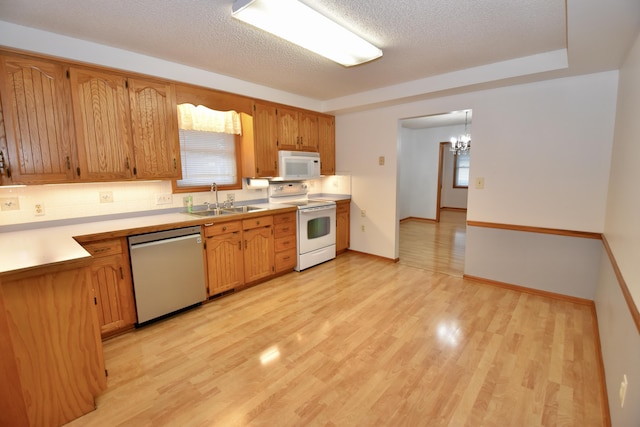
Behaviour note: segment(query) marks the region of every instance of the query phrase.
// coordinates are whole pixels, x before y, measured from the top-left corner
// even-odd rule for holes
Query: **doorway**
[[[400,222],[399,227],[399,262],[420,268],[457,276],[463,276],[466,238],[466,209],[467,189],[454,186],[454,165],[455,158],[451,152],[449,138],[468,132],[464,121],[469,110],[426,117],[401,120],[399,168],[399,187],[398,210]]]

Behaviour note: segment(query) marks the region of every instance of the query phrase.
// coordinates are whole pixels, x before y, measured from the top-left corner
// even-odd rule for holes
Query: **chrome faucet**
[[[215,192],[215,210],[218,211],[219,211],[218,192],[217,184],[214,181],[211,186],[211,192]],[[209,204],[209,208],[211,205],[212,204]]]

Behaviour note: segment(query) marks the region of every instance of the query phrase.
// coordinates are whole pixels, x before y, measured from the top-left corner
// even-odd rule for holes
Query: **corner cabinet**
[[[350,245],[350,200],[341,200],[336,202],[336,253],[339,254],[347,251]]]
[[[78,158],[77,176],[85,181],[127,180],[133,178],[133,152],[130,128],[129,101],[126,77],[120,75],[76,68],[70,68],[70,80]]]
[[[90,266],[91,280],[97,311],[101,335],[103,339],[133,328],[137,320],[133,291],[132,279],[127,244],[124,238],[86,243],[82,245],[94,258]]]
[[[244,267],[243,256],[242,225],[242,221],[233,221],[220,224],[212,224],[204,225],[205,246],[208,287],[208,296],[211,297],[230,290],[242,287],[244,283]]]
[[[12,56],[0,55],[0,87],[6,136],[6,152],[3,148],[3,176],[11,175],[12,184],[25,184],[60,183],[73,180],[74,147],[73,136],[70,130],[72,115],[69,88],[66,69],[61,63],[20,56]]]
[[[175,86],[171,84],[153,82],[148,80],[134,79],[128,79],[131,114],[131,125],[135,163],[134,174],[138,179],[181,179],[181,169],[179,139],[177,125],[177,111],[175,95]]]

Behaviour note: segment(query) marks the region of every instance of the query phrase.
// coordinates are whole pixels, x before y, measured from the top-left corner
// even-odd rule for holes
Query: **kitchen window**
[[[173,181],[173,189],[175,193],[188,192],[209,191],[211,184],[215,182],[220,189],[241,189],[240,174],[239,132],[241,132],[239,116],[234,111],[222,112],[209,109],[200,105],[182,104],[178,106],[179,133],[182,171],[182,179]]]
[[[453,188],[468,188],[469,182],[470,159],[470,155],[468,151],[466,152],[454,155],[454,169]]]

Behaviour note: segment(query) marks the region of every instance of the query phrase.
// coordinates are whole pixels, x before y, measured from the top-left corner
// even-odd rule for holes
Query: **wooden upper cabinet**
[[[300,137],[298,150],[316,152],[319,150],[318,143],[319,133],[319,127],[318,115],[312,113],[300,112],[298,116],[299,118],[298,125]]]
[[[87,181],[125,180],[133,178],[134,161],[131,141],[129,100],[126,77],[120,75],[77,68],[70,68],[70,79],[78,158],[77,173],[80,179]]]
[[[318,117],[316,114],[279,106],[277,110],[278,120],[278,150],[303,151],[309,151],[318,152]]]
[[[72,139],[69,132],[70,118],[68,83],[64,66],[53,61],[42,60],[18,56],[0,56],[2,104],[6,132],[7,146],[3,154],[5,165],[3,176],[9,164],[13,184],[29,184],[66,182],[73,180],[73,165]]]
[[[277,130],[277,119],[276,106],[268,103],[254,102],[253,127],[252,134],[247,133],[249,126],[243,126],[243,167],[245,176],[256,177],[272,177],[278,175]]]
[[[135,165],[134,172],[137,178],[148,179],[160,179],[164,178],[181,179],[181,165],[179,159],[180,148],[177,127],[177,117],[175,93],[175,87],[171,84],[154,82],[136,79],[128,79],[131,113],[131,126],[135,159]]]
[[[298,111],[294,109],[290,109],[285,107],[279,106],[277,109],[277,130],[278,150],[298,150],[299,140],[298,117]]]
[[[319,136],[318,145],[321,163],[321,175],[335,175],[335,118],[332,116],[324,116],[322,115],[318,117],[318,122]]]

